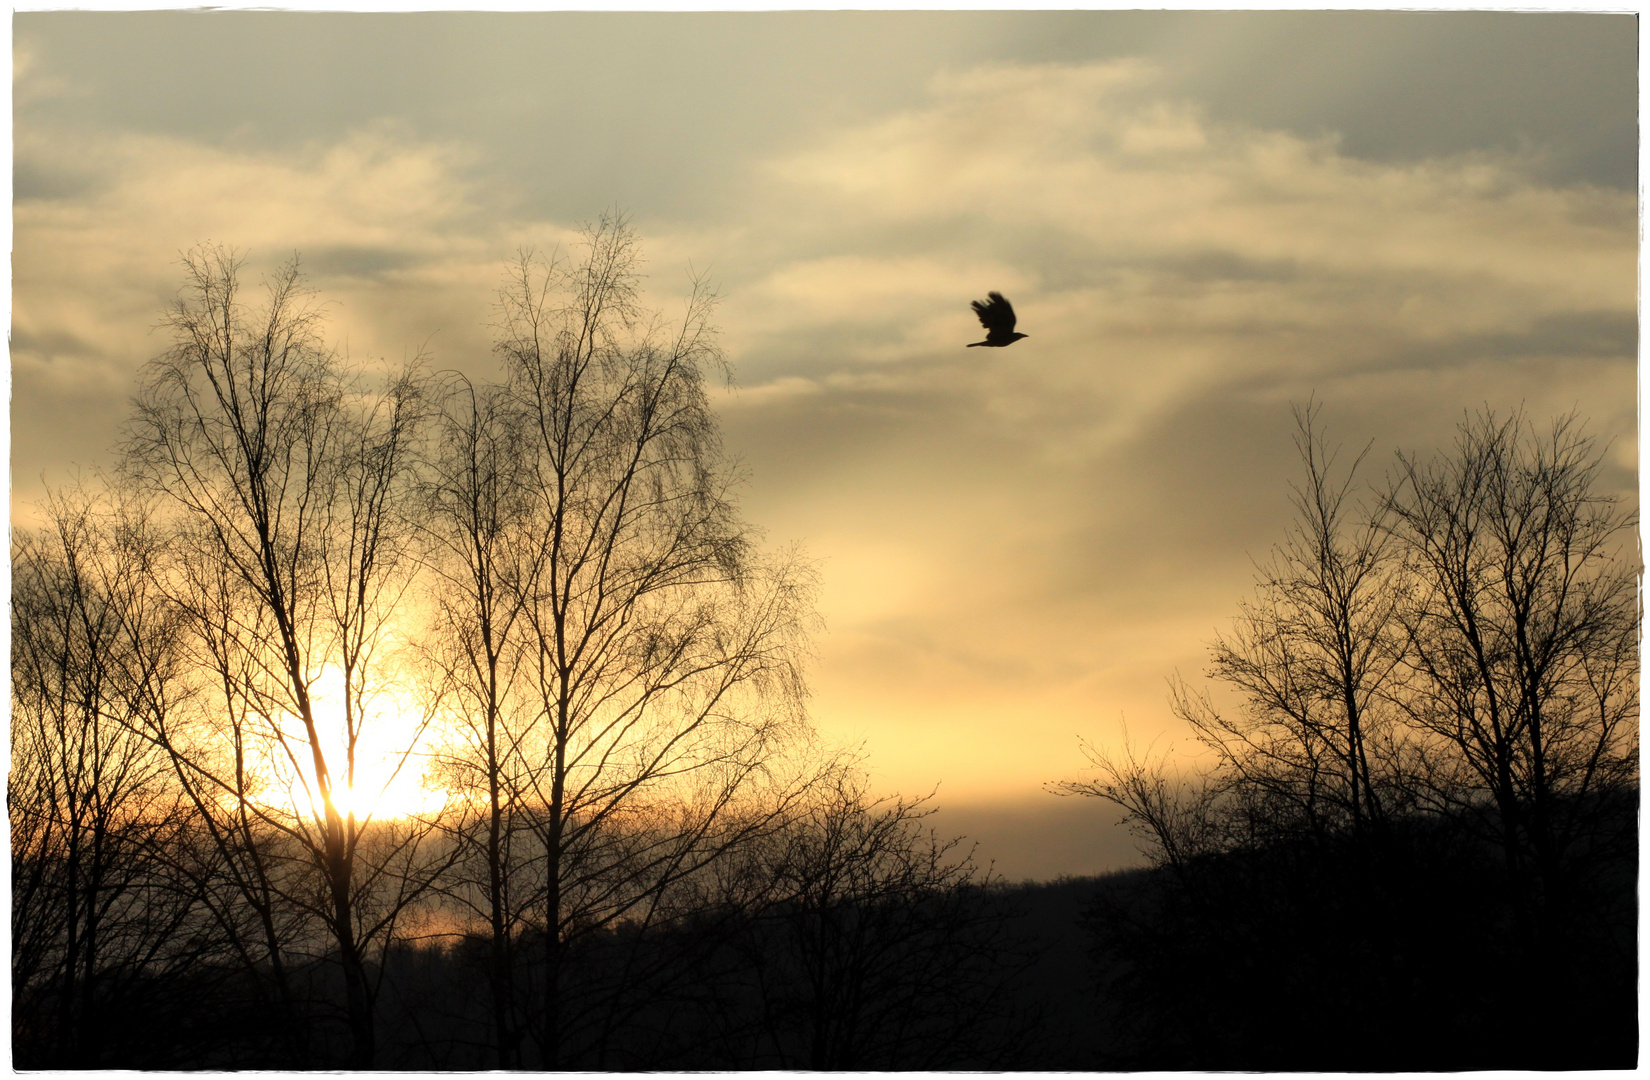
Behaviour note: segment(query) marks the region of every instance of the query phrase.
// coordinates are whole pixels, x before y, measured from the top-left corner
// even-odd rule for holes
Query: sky
[[[207,240],[242,248],[254,277],[297,251],[332,310],[332,335],[359,360],[429,354],[436,366],[491,375],[490,312],[505,260],[524,245],[548,252],[606,210],[626,211],[646,246],[649,292],[668,307],[705,271],[724,297],[718,318],[737,384],[716,394],[727,446],[749,470],[742,506],[775,547],[798,545],[818,564],[822,586],[811,714],[823,736],[862,749],[878,791],[936,795],[941,831],[967,831],[1008,877],[1096,872],[1131,860],[1131,843],[1104,805],[1048,795],[1044,784],[1082,773],[1079,738],[1110,748],[1122,737],[1185,748],[1165,691],[1176,672],[1194,681],[1287,520],[1293,405],[1317,401],[1330,434],[1379,476],[1395,452],[1445,446],[1465,410],[1524,408],[1538,420],[1575,409],[1607,446],[1606,486],[1637,497],[1637,17],[1627,15],[1454,12],[906,12],[375,14],[19,13],[13,20],[12,510],[24,525],[45,486],[109,461],[139,367],[167,344],[154,326],[181,283],[179,253]],[[963,348],[982,334],[967,305],[994,289],[1009,296],[1029,337],[1003,350]]]

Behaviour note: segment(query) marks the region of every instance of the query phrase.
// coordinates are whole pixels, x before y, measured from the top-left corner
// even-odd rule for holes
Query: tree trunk
[[[488,736],[490,760],[489,778],[490,794],[490,812],[487,857],[491,931],[490,965],[494,1031],[498,1069],[517,1068],[518,1040],[510,1022],[510,1013],[513,1006],[513,989],[511,945],[504,912],[504,890],[501,842],[502,816],[496,747],[495,717],[490,714]]]
[[[351,871],[342,841],[342,823],[334,809],[328,805],[327,864],[333,903],[333,931],[339,950],[344,981],[346,1012],[351,1039],[348,1067],[352,1069],[369,1069],[373,1067],[375,1055],[375,1039],[370,988],[354,932],[350,892]]]

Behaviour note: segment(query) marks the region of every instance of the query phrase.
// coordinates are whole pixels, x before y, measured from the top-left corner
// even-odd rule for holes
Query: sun
[[[441,811],[449,799],[448,792],[430,774],[425,715],[408,692],[390,685],[366,694],[358,721],[352,776],[346,748],[343,669],[328,664],[310,686],[310,697],[322,748],[333,783],[333,802],[340,815],[383,820],[430,816]],[[297,715],[280,716],[281,739],[287,744],[272,759],[266,802],[285,811],[322,816],[322,805],[307,737]]]

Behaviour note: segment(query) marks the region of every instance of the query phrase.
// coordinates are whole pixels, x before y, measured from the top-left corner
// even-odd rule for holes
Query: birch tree
[[[793,557],[765,557],[735,503],[740,474],[723,453],[705,382],[724,365],[711,320],[715,298],[697,282],[679,319],[670,322],[640,303],[638,239],[622,218],[607,217],[586,231],[582,258],[541,263],[523,255],[502,291],[495,348],[522,418],[520,493],[526,500],[526,548],[511,574],[519,615],[521,730],[516,743],[530,764],[520,799],[538,815],[537,895],[544,941],[534,1031],[544,1067],[558,1067],[573,1050],[563,1035],[578,1024],[569,973],[573,949],[582,936],[623,919],[644,928],[663,914],[670,889],[774,822],[799,791],[786,752],[805,738],[802,671],[813,591],[812,572]]]
[[[374,711],[396,680],[395,644],[407,630],[397,623],[416,563],[406,511],[420,407],[419,379],[412,369],[371,384],[325,343],[323,314],[294,259],[269,278],[263,304],[251,307],[242,295],[239,259],[220,248],[193,251],[185,260],[186,286],[165,318],[175,344],[148,365],[126,444],[130,469],[160,500],[176,528],[175,597],[194,629],[223,699],[193,730],[156,731],[243,875],[238,889],[255,909],[274,895],[324,925],[341,968],[352,1068],[374,1063],[373,993],[366,959],[434,872],[421,853],[423,827],[375,818],[370,746],[390,744],[390,773],[407,766],[422,720],[417,715],[386,718]],[[251,819],[299,862],[294,876],[276,874],[259,860]],[[397,723],[387,739],[374,739],[373,726]]]

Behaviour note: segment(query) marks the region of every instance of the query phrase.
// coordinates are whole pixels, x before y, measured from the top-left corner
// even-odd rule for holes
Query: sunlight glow
[[[329,771],[334,782],[334,802],[340,815],[392,819],[435,814],[447,803],[447,791],[430,776],[425,748],[423,712],[411,694],[389,685],[365,696],[358,721],[353,783],[349,783],[344,718],[344,677],[341,669],[329,664],[311,686],[312,702]],[[322,802],[315,777],[311,751],[299,717],[287,713],[280,718],[291,757],[277,748],[271,767],[270,793],[282,793],[273,804],[296,813],[322,815]]]

